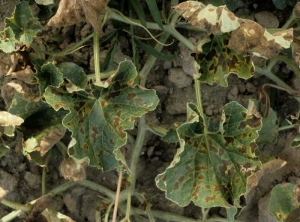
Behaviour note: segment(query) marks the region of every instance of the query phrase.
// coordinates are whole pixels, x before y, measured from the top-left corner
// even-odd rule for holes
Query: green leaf
[[[236,0],[225,0],[225,3],[229,10],[232,11],[236,10],[238,7],[238,2],[240,1]]]
[[[0,32],[0,50],[1,50],[6,53],[9,53],[15,51],[15,36],[11,28],[9,27],[7,28],[5,28],[4,31]]]
[[[69,84],[66,85],[67,91],[71,93],[74,91],[84,90],[86,88],[87,82],[87,77],[85,73],[82,68],[74,63],[69,62],[65,62],[58,65],[59,72],[60,71],[62,73],[64,78],[66,78],[69,83]]]
[[[214,36],[210,35],[211,41],[205,43],[202,47],[202,53],[197,57],[197,62],[200,66],[199,74],[201,72],[200,80],[209,84],[217,83],[221,86],[226,87],[228,86],[227,79],[228,75],[231,73],[237,74],[239,78],[246,79],[251,78],[254,71],[252,62],[249,56],[244,57],[236,53],[232,50],[227,47],[228,42],[228,38],[224,35],[216,35]]]
[[[91,165],[108,170],[114,169],[117,165],[117,159],[125,162],[121,158],[121,154],[119,148],[125,144],[127,139],[127,134],[124,130],[132,129],[134,125],[134,120],[153,109],[158,105],[158,99],[154,90],[148,90],[133,84],[134,80],[137,76],[137,72],[133,64],[129,61],[125,61],[120,63],[116,74],[107,82],[111,82],[106,89],[98,86],[93,86],[93,91],[96,98],[92,97],[83,91],[74,92],[71,94],[61,89],[57,89],[54,87],[48,87],[44,96],[48,103],[57,110],[63,108],[70,111],[68,115],[64,118],[63,123],[72,133],[72,140],[69,147],[73,146],[68,152],[77,159],[82,159],[88,157]]]
[[[179,142],[179,140],[177,132],[175,129],[170,129],[166,134],[166,135],[161,138],[164,142],[169,143],[175,143]]]
[[[154,20],[161,29],[164,30],[162,22],[162,20],[159,9],[158,8],[156,1],[150,0],[146,0],[146,2],[149,8],[151,14]]]
[[[1,144],[0,147],[0,158],[4,156],[5,155],[8,150],[9,152],[9,147],[3,144]]]
[[[40,59],[37,59],[32,62],[36,71],[36,75],[35,75],[38,81],[40,92],[41,95],[43,95],[45,91],[45,90],[48,86],[52,86],[59,87],[60,84],[63,83],[63,75],[59,70],[54,64],[49,62],[45,64],[44,65],[44,60]]]
[[[53,16],[53,14],[52,10],[54,7],[54,5],[38,5],[39,10],[38,17],[39,20],[42,21],[49,19]]]
[[[262,119],[263,126],[259,133],[259,138],[258,136],[257,143],[260,144],[275,144],[278,138],[278,131],[279,127],[278,124],[278,120],[276,112],[271,108],[270,109],[269,115],[265,118]]]
[[[10,107],[8,111],[12,114],[20,117],[24,119],[26,119],[33,114],[41,110],[43,110],[50,107],[49,105],[41,100],[37,102],[33,101],[29,101],[25,100],[22,94],[17,93],[15,94]]]
[[[283,10],[287,5],[287,1],[285,0],[272,0],[274,5],[276,6],[276,8]]]
[[[220,6],[225,4],[225,0],[210,0],[210,4],[211,4],[215,6]]]
[[[234,218],[237,213],[237,208],[232,206],[232,207],[226,209],[227,215],[227,221],[230,222],[234,222],[235,220],[235,218]]]
[[[104,61],[101,65],[101,70],[104,70],[106,72],[111,71],[113,68],[114,62],[114,58],[117,47],[117,42],[116,40],[113,44],[113,45],[108,52],[104,60]]]
[[[271,213],[275,216],[278,221],[285,221],[291,212],[300,206],[298,199],[299,195],[299,188],[297,185],[290,183],[287,183],[283,184],[279,184],[274,187],[271,192],[271,195],[269,205],[269,209]]]
[[[135,11],[137,14],[139,18],[139,20],[144,27],[148,27],[146,25],[146,16],[144,12],[143,7],[141,5],[139,0],[131,0],[131,5],[134,7]]]
[[[136,44],[146,52],[151,55],[159,59],[164,60],[170,61],[174,59],[175,56],[173,55],[166,55],[162,53],[159,51],[158,51],[149,45],[142,42],[137,39],[134,40]]]
[[[261,120],[252,115],[248,115],[246,109],[236,102],[232,102],[225,105],[222,117],[222,121],[219,125],[218,130],[208,130],[210,125],[216,125],[209,118],[203,119],[194,104],[188,104],[188,109],[187,122],[181,125],[177,130],[178,136],[180,140],[180,147],[170,165],[165,172],[157,176],[156,181],[157,187],[166,192],[166,197],[181,206],[187,206],[191,201],[198,206],[205,208],[220,206],[229,209],[230,218],[235,211],[234,207],[239,207],[239,197],[246,192],[246,178],[250,175],[251,171],[255,170],[262,165],[256,158],[254,152],[256,148],[255,140],[258,136],[258,131],[261,127]]]
[[[6,28],[10,27],[13,31],[15,35],[15,38],[21,42],[27,45],[30,45],[37,33],[42,30],[42,28],[40,24],[36,18],[34,18],[30,9],[27,1],[21,1],[16,7],[15,11],[13,13],[13,17],[5,19],[5,26]]]

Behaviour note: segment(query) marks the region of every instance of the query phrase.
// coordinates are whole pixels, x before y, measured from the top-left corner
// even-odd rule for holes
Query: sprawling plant
[[[145,212],[131,206],[131,199],[133,195],[143,202],[141,195],[135,192],[137,175],[138,159],[141,152],[146,131],[150,131],[164,138],[173,135],[171,142],[177,142],[179,147],[172,161],[165,171],[156,177],[156,186],[165,192],[167,198],[181,206],[186,206],[191,202],[202,208],[202,220],[207,222],[209,209],[213,207],[225,207],[228,221],[235,221],[236,214],[242,208],[241,197],[250,189],[247,178],[263,166],[255,153],[258,140],[261,144],[274,142],[274,137],[279,131],[276,114],[269,106],[269,97],[263,87],[261,92],[262,98],[258,101],[250,100],[248,109],[236,102],[226,104],[219,119],[209,117],[204,114],[201,97],[201,83],[217,84],[223,87],[228,87],[227,79],[229,74],[235,74],[242,79],[250,79],[255,71],[266,76],[276,83],[263,85],[287,91],[292,97],[300,94],[294,90],[273,74],[271,70],[277,61],[284,61],[299,78],[299,46],[293,35],[293,27],[298,28],[300,4],[296,4],[290,19],[279,30],[268,30],[253,21],[237,17],[224,5],[216,6],[195,1],[188,1],[178,4],[178,1],[171,1],[172,9],[166,7],[164,0],[161,13],[155,0],[145,0],[154,22],[147,22],[145,13],[139,1],[129,0],[128,7],[136,12],[139,20],[133,19],[132,12],[127,17],[121,12],[122,8],[111,8],[107,0],[61,0],[55,15],[39,19],[50,19],[48,25],[56,27],[72,25],[82,21],[90,22],[95,32],[64,51],[53,52],[44,47],[39,34],[42,29],[40,21],[33,15],[28,1],[24,0],[17,4],[12,17],[5,19],[5,28],[0,34],[0,48],[3,52],[14,54],[13,64],[7,75],[14,79],[3,86],[2,93],[7,106],[7,111],[0,111],[1,136],[0,156],[4,156],[9,149],[17,146],[29,158],[41,165],[46,165],[53,147],[59,147],[64,157],[60,167],[63,176],[74,181],[63,185],[47,195],[51,196],[77,184],[103,192],[111,201],[107,208],[107,216],[112,205],[123,210],[125,216],[123,221],[129,221],[132,213],[147,215],[152,222],[154,217],[167,218],[172,216],[174,221],[195,221],[191,219],[165,213],[159,213],[147,207]],[[160,53],[170,37],[175,38],[192,51],[191,61],[195,90],[196,104],[188,103],[186,121],[178,125],[176,129],[167,129],[146,122],[145,114],[155,109],[159,102],[154,90],[145,88],[147,77],[157,59],[173,60],[174,56]],[[297,199],[292,196],[299,195],[297,184],[278,184],[272,191],[269,209],[279,221],[285,220],[292,211],[300,206]],[[124,172],[129,182],[128,188],[122,191],[118,189],[116,193],[84,179],[86,165],[94,166],[105,171],[118,170],[121,179]],[[84,69],[77,64],[70,62],[63,62],[56,64],[56,58],[65,56],[80,48],[89,39],[93,39],[95,74],[85,73]],[[122,61],[115,70],[112,64],[118,37],[123,24],[128,26],[132,42],[132,61]],[[145,30],[157,43],[154,48],[134,37],[137,28]],[[177,30],[178,28],[204,32],[194,45]],[[99,60],[99,36],[102,45],[110,43],[110,49],[104,62]],[[108,35],[103,36],[102,27],[110,20],[114,21],[117,28]],[[53,1],[35,1],[40,10],[51,11]],[[150,55],[144,64],[140,64],[137,51],[138,46]],[[131,152],[130,163],[126,161],[123,147],[128,141],[130,136]],[[3,197],[0,186],[0,202],[13,207],[15,205]],[[257,66],[253,64],[253,57],[262,59],[265,65]],[[297,115],[285,128],[293,127],[300,121]],[[60,141],[70,131],[71,139],[67,145]],[[157,40],[149,30],[162,31],[161,37]],[[137,133],[135,138],[126,131],[136,127]],[[46,216],[53,213],[49,208],[42,213]],[[289,203],[287,207],[280,207],[281,200]],[[28,212],[32,209],[31,205],[21,209]],[[188,23],[177,22],[180,17],[184,18]],[[233,0],[228,6],[234,10]],[[16,58],[22,54],[22,63]],[[116,221],[116,209],[112,219]],[[273,0],[276,7],[280,2]],[[47,194],[43,185],[43,195]],[[284,3],[292,4],[291,0]],[[127,205],[125,212],[123,205]]]

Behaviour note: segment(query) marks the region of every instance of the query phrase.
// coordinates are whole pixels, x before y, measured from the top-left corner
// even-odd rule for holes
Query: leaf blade
[[[203,121],[210,121],[202,119],[195,105],[191,104],[188,105],[188,122],[181,125],[177,130],[178,135],[180,139],[180,147],[175,156],[172,162],[165,172],[159,175],[156,179],[157,187],[166,192],[166,197],[177,203],[181,206],[185,206],[191,202],[201,207],[210,208],[210,207],[221,206],[229,209],[234,206],[239,207],[238,201],[240,196],[246,191],[246,178],[250,171],[260,166],[260,162],[256,162],[253,150],[255,146],[254,140],[259,136],[257,132],[260,128],[261,120],[246,114],[246,109],[237,103],[233,102],[224,106],[223,121],[222,121],[224,132],[207,132],[203,131]],[[236,211],[232,208],[230,211],[232,215]]]
[[[108,170],[114,169],[117,165],[117,160],[125,161],[119,157],[119,148],[126,143],[127,135],[125,130],[130,129],[134,126],[134,120],[156,107],[159,102],[154,90],[147,90],[134,84],[134,80],[137,75],[137,72],[132,62],[126,61],[120,63],[119,67],[115,75],[110,79],[111,83],[106,88],[94,85],[93,91],[96,98],[90,97],[85,91],[80,91],[71,93],[60,90],[54,87],[47,87],[45,95],[45,99],[53,108],[58,109],[63,108],[70,111],[63,120],[63,124],[71,131],[73,140],[69,146],[71,155],[77,159],[81,159],[89,157],[91,165]]]
[[[146,0],[146,2],[149,8],[151,14],[154,20],[162,30],[164,30],[162,20],[159,9],[158,8],[156,1],[150,0]]]
[[[157,58],[158,59],[170,61],[174,59],[176,57],[173,55],[167,55],[158,51],[154,48],[149,45],[142,42],[137,39],[134,40],[137,45],[145,51],[151,55]]]

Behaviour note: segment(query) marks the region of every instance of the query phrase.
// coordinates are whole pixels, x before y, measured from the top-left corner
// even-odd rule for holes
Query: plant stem
[[[206,208],[201,208],[202,214],[202,221],[205,222],[207,221],[207,216],[209,212],[210,208],[204,209]]]
[[[95,72],[96,84],[96,85],[100,85],[101,80],[100,71],[100,64],[99,41],[99,37],[96,31],[94,31],[93,42],[94,61]]]
[[[23,211],[19,210],[16,210],[8,214],[1,218],[0,217],[0,222],[7,222],[11,221],[17,217],[18,217],[23,214]]]
[[[129,191],[132,195],[134,192],[136,183],[137,175],[137,164],[143,147],[144,137],[145,139],[146,129],[147,129],[146,124],[145,115],[143,115],[140,119],[138,123],[138,131],[136,140],[132,151],[131,158],[130,168],[131,174],[131,178],[130,191]]]
[[[90,181],[84,180],[80,181],[75,181],[77,182],[71,181],[67,182],[57,187],[51,191],[47,194],[45,195],[48,195],[52,197],[69,189],[75,186],[76,185],[81,185],[85,187],[89,188],[103,194],[107,196],[114,201],[115,197],[115,196],[114,192],[105,187]],[[32,206],[30,205],[24,205],[12,202],[4,198],[0,200],[0,204],[1,203],[14,209],[19,209],[8,214],[4,217],[0,219],[1,222],[7,220],[5,221],[10,221],[6,218],[12,218],[9,220],[11,220],[20,215],[20,211],[24,211],[27,212],[31,210]],[[123,201],[127,198],[126,193],[123,193],[123,195],[120,195],[120,201]],[[30,201],[32,202],[36,201],[35,199],[34,201]]]
[[[270,70],[271,72],[272,67],[279,61],[281,61],[285,63],[286,63],[287,66],[291,69],[292,69],[292,70],[297,77],[300,78],[300,71],[296,64],[287,57],[283,55],[278,55],[276,56],[270,60],[270,61],[267,67],[269,71]]]
[[[100,71],[100,74],[101,80],[109,78],[111,76],[116,73],[116,70],[111,70],[113,71],[105,72],[101,73]],[[96,75],[94,74],[88,74],[87,77],[88,80],[96,80]]]
[[[20,204],[6,199],[4,198],[0,200],[0,203],[13,209],[20,210],[25,212],[29,212],[32,208],[33,206],[29,204],[23,205],[25,204]]]
[[[197,107],[202,118],[204,118],[204,114],[202,105],[201,94],[201,83],[199,79],[195,79],[195,87],[196,97]]]
[[[45,195],[46,193],[46,174],[47,166],[49,162],[50,158],[52,155],[52,149],[47,153],[44,164],[45,166],[43,167],[42,176],[42,195]]]
[[[290,17],[285,23],[282,27],[281,29],[284,30],[288,29],[292,24],[294,22],[295,18],[294,13],[292,13]]]
[[[278,131],[288,130],[289,129],[293,129],[294,128],[295,130],[295,127],[298,127],[298,124],[292,124],[294,125],[289,125],[280,127],[279,126]]]
[[[151,210],[153,217],[158,218],[162,220],[166,221],[183,222],[181,221],[188,222],[196,222],[200,220],[192,219],[187,217],[174,214],[165,211],[155,210]],[[147,212],[141,209],[133,207],[131,207],[132,214],[139,215],[148,216]],[[121,205],[120,208],[120,210],[124,212],[124,205]]]
[[[110,203],[106,211],[105,216],[104,222],[108,222],[109,220],[109,213],[111,210],[111,209],[114,204],[113,202],[111,203]]]
[[[35,51],[43,53],[51,56],[50,60],[52,60],[56,57],[61,57],[71,53],[75,51],[80,47],[86,42],[92,38],[94,34],[90,34],[90,35],[84,38],[84,39],[68,48],[65,50],[58,52],[50,52],[38,49],[33,46],[31,46]]]
[[[165,31],[172,35],[183,44],[193,52],[194,52],[195,46],[188,40],[175,29],[174,26],[170,25],[166,25],[164,28]]]
[[[293,90],[293,89],[279,78],[270,71],[270,68],[265,69],[255,66],[254,69],[255,67],[255,72],[259,73],[260,74],[264,75],[273,81],[278,85],[284,88],[288,89]],[[300,98],[298,97],[293,97],[299,102],[300,102]]]
[[[170,24],[166,25],[163,26],[165,32],[166,32],[172,35],[181,42],[187,47],[193,51],[194,51],[194,45],[178,32],[177,32],[175,28],[174,28],[176,21],[180,15],[178,14],[174,14],[172,18],[172,20]],[[122,22],[125,23],[133,25],[141,25],[141,22],[137,20],[130,18],[127,17],[118,12],[118,11],[108,8],[109,13],[109,17],[110,19],[114,19]],[[161,30],[159,26],[155,23],[147,22],[147,28],[150,29],[157,30]]]
[[[115,199],[113,214],[112,222],[116,222],[118,209],[119,202],[119,198],[121,187],[123,175],[122,169],[119,173],[119,176],[118,181],[116,194]]]
[[[126,209],[125,218],[121,221],[126,221],[126,222],[130,221],[131,209],[131,192],[129,190],[131,188],[129,188],[127,193],[127,198]]]
[[[141,86],[145,86],[148,74],[151,72],[149,71],[153,68],[155,61],[156,63],[157,58],[151,55],[150,54],[146,62],[143,67],[139,73],[140,79],[140,84]],[[166,33],[159,39],[159,41],[164,43],[168,38],[170,34]],[[157,43],[154,48],[158,51],[161,51],[163,47],[163,45]]]
[[[208,133],[207,132],[207,128],[206,119],[204,113],[202,104],[201,91],[201,82],[197,76],[198,72],[196,64],[196,62],[194,62],[194,66],[195,86],[196,99],[198,111],[199,111],[200,115],[203,119],[204,130],[204,134]]]

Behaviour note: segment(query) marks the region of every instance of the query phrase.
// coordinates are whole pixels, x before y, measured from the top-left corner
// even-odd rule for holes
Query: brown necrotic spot
[[[142,98],[139,98],[135,99],[135,103],[137,107],[138,105],[138,107],[142,105],[143,105],[144,100]]]
[[[83,144],[83,146],[82,147],[87,150],[89,149],[88,145],[87,144]]]
[[[214,201],[216,199],[216,195],[212,195],[214,196],[207,196],[205,199],[206,202]]]
[[[129,93],[126,98],[126,99],[130,101],[137,95],[133,93]]]
[[[203,165],[199,165],[198,166],[197,165],[195,169],[197,170],[195,171],[207,170],[207,166]]]
[[[96,138],[99,133],[97,127],[93,126],[95,127],[92,127],[92,130],[93,134],[92,132],[91,137],[93,141],[93,143],[96,143]]]
[[[174,185],[174,190],[177,190],[179,187],[179,182],[176,182]]]
[[[82,127],[80,127],[79,132],[82,134],[84,134],[84,131]]]

